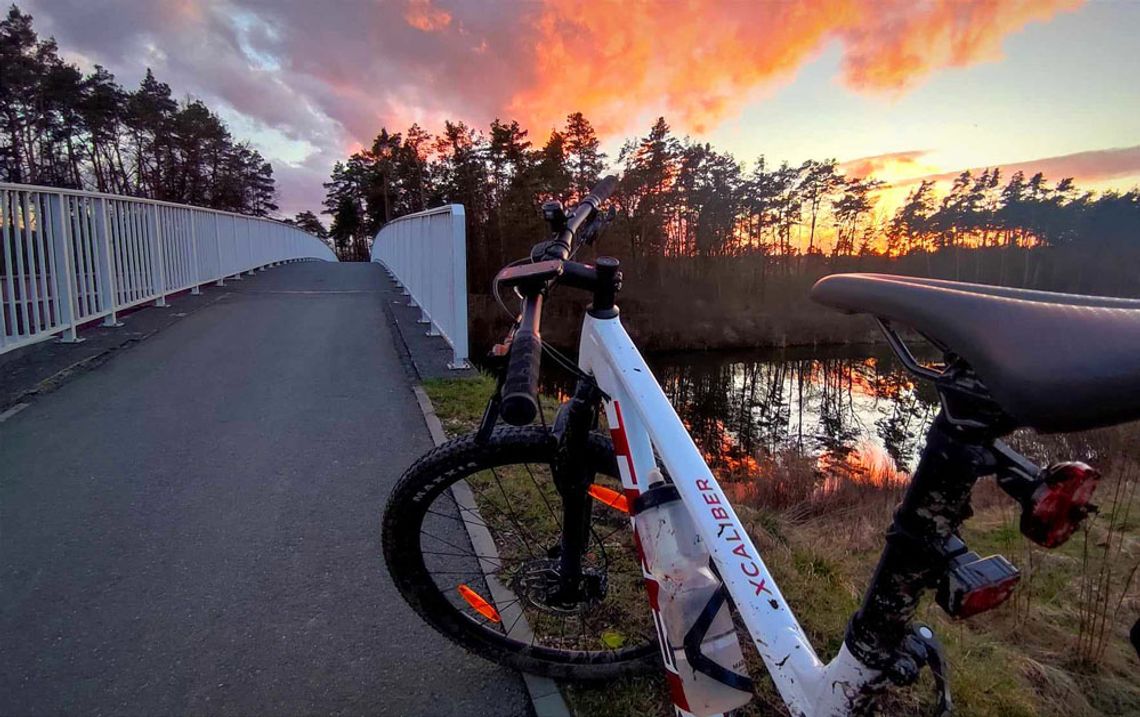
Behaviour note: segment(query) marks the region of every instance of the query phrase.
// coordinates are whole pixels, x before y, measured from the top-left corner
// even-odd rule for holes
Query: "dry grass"
[[[928,599],[920,609],[919,619],[933,626],[948,651],[957,715],[1140,715],[1137,659],[1128,641],[1127,632],[1140,613],[1140,508],[1136,491],[1140,470],[1140,427],[1134,425],[1068,437],[1015,436],[1015,445],[1038,461],[1084,459],[1105,472],[1098,494],[1101,512],[1065,546],[1049,552],[1024,540],[1017,529],[1018,511],[991,481],[983,481],[975,492],[976,516],[966,526],[963,538],[979,554],[1003,553],[1022,569],[1023,579],[1013,599],[998,609],[966,622],[952,621]],[[859,475],[828,491],[816,460],[787,452],[772,462],[762,483],[724,480],[742,519],[821,657],[829,660],[839,648],[846,624],[867,584],[901,488],[882,476]],[[661,678],[648,677],[595,688],[566,685],[572,708],[580,715],[670,715]],[[476,421],[494,384],[482,380],[429,382],[426,387],[449,431],[464,431]],[[892,694],[882,710],[891,715],[930,715],[934,706],[932,687],[926,678],[917,688]],[[784,709],[755,654],[752,669],[759,693],[744,715],[781,714]]]

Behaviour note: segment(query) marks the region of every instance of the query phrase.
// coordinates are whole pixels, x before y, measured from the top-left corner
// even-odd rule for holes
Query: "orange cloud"
[[[1076,7],[1082,0],[986,0],[970,3],[953,0],[883,0],[862,3],[855,0],[816,0],[791,3],[742,3],[731,0],[661,4],[599,0],[548,0],[531,18],[535,79],[514,90],[507,112],[533,128],[557,123],[570,108],[583,110],[603,132],[623,132],[640,113],[664,114],[697,133],[707,129],[761,94],[789,81],[800,66],[814,57],[832,40],[843,45],[842,80],[850,88],[862,91],[896,91],[908,89],[939,68],[965,66],[998,58],[1002,39],[1029,23],[1049,19],[1058,12]]]
[[[927,154],[927,150],[908,150],[858,158],[842,162],[838,167],[846,174],[857,177],[863,177],[871,175],[886,179],[885,175],[894,176],[921,173],[928,173],[934,169],[922,170],[924,166],[918,161]]]
[[[1075,6],[1078,0],[799,0],[788,2],[729,0],[538,0],[527,2],[440,0],[361,0],[324,3],[272,0],[163,0],[118,4],[119,23],[105,23],[105,4],[85,0],[32,2],[41,36],[55,35],[70,53],[107,66],[123,78],[137,78],[141,57],[154,60],[156,72],[182,96],[187,92],[230,107],[253,122],[321,148],[303,175],[317,187],[313,172],[340,157],[348,138],[367,146],[381,126],[399,130],[412,121],[438,132],[445,117],[484,127],[493,118],[516,119],[539,140],[571,112],[583,111],[603,135],[614,136],[637,132],[658,115],[664,115],[678,132],[702,133],[793,80],[799,69],[828,49],[839,50],[838,82],[858,92],[903,92],[941,69],[997,59],[1004,39],[1034,21],[1046,21]],[[894,181],[944,170],[900,157],[875,172]],[[278,69],[259,67],[261,57],[275,58]]]
[[[1136,146],[1086,151],[1064,155],[996,165],[1004,178],[1021,171],[1028,177],[1040,172],[1048,179],[1054,181],[1069,177],[1082,182],[1092,182],[1140,177],[1140,144]],[[966,170],[960,169],[950,172],[935,173],[913,178],[909,183],[916,184],[921,180],[950,181]],[[992,167],[967,168],[975,175]]]
[[[452,16],[450,12],[433,7],[430,0],[409,0],[404,16],[405,21],[412,27],[425,32],[432,32],[444,29],[451,24]]]
[[[1035,21],[1047,21],[1059,12],[1075,10],[1084,0],[984,0],[977,2],[946,0],[922,3],[904,0],[874,4],[874,11],[862,22],[840,31],[846,47],[843,65],[843,79],[848,86],[856,89],[893,92],[909,88],[930,72],[946,67],[962,67],[1001,58],[1001,41],[1008,35]]]
[[[968,170],[975,176],[990,169],[998,168],[1003,183],[1020,170],[1027,178],[1041,171],[1047,180],[1054,183],[1066,177],[1073,177],[1083,188],[1101,191],[1108,189],[1126,190],[1140,186],[1140,146],[1088,151],[983,167],[966,167],[951,171],[940,171],[917,160],[926,153],[901,152],[852,160],[839,165],[848,173],[859,176],[855,168],[873,168],[871,174],[889,183],[877,193],[879,200],[876,209],[890,215],[904,202],[908,194],[922,181],[934,181],[941,191],[946,191],[950,183],[964,171]],[[898,163],[892,158],[898,155],[904,156],[916,154],[915,161]]]

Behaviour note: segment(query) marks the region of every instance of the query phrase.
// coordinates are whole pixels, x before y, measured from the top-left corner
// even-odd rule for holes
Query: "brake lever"
[[[604,214],[598,211],[582,233],[582,244],[587,246],[592,245],[603,232],[603,231],[615,217],[616,213],[612,207]]]

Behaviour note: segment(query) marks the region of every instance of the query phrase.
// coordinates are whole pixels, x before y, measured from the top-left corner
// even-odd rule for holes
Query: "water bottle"
[[[753,693],[722,583],[709,566],[710,557],[673,485],[665,483],[660,471],[654,469],[649,476],[649,489],[635,502],[637,531],[649,573],[659,586],[658,602],[673,663],[672,668],[680,678],[688,712],[701,717],[722,713],[748,704]]]

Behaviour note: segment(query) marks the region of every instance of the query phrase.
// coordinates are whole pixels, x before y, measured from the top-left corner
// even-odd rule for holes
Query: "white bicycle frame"
[[[609,399],[604,406],[612,434],[623,488],[631,499],[646,489],[644,479],[657,464],[654,449],[671,476],[681,498],[781,696],[793,715],[843,716],[851,714],[856,702],[883,681],[883,674],[862,664],[844,645],[837,656],[827,665],[819,659],[729,502],[683,424],[617,317],[604,319],[585,316],[579,352],[579,368],[592,375]],[[662,644],[663,660],[676,708],[685,716],[688,707],[667,645]],[[659,634],[665,634],[658,609],[651,604]],[[651,579],[642,561],[644,577]]]

